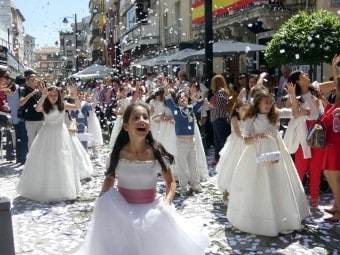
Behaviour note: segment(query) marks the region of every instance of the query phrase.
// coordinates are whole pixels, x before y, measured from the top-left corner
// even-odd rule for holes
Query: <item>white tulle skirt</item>
[[[113,148],[114,145],[118,136],[119,132],[120,132],[123,125],[123,117],[119,115],[116,119],[114,123],[114,126],[111,133],[109,144],[109,148]]]
[[[281,155],[279,162],[271,164],[261,164],[256,163],[256,158],[257,152],[254,144],[247,146],[241,156],[231,183],[229,200],[227,212],[227,217],[230,223],[235,227],[245,232],[267,236],[276,236],[282,232],[298,230],[302,227],[301,221],[309,215],[309,209],[304,190],[293,162],[284,145],[280,136],[278,134],[277,139]]]
[[[197,157],[197,170],[199,174],[201,181],[206,180],[209,176],[208,170],[208,166],[207,162],[204,148],[201,135],[199,130],[197,122],[195,120],[195,138]]]
[[[77,254],[86,255],[148,255],[203,255],[210,242],[209,238],[202,225],[198,222],[194,220],[190,221],[177,214],[173,206],[165,206],[161,197],[158,197],[153,203],[145,204],[130,204],[113,188],[97,199],[95,208],[84,245]]]
[[[76,170],[75,163],[73,156],[73,147],[69,132],[65,124],[60,125],[44,125],[38,133],[31,146],[17,189],[19,195],[37,201],[50,201],[71,200],[76,199],[81,191],[81,186],[79,172]]]
[[[217,188],[222,192],[230,190],[230,187],[235,170],[240,158],[240,157],[246,146],[245,142],[241,139],[234,133],[231,133],[228,137],[226,142],[224,146],[219,153],[220,157],[219,161],[216,166],[216,170],[218,174],[217,177]]]
[[[73,157],[75,165],[76,171],[80,172],[79,173],[80,180],[91,177],[93,173],[93,166],[90,158],[88,152],[87,152],[77,136],[76,133],[70,133],[73,149],[74,156]]]
[[[90,147],[93,145],[99,146],[103,145],[103,139],[102,132],[99,120],[96,115],[95,112],[91,111],[90,113],[89,111],[88,124],[88,133],[91,134],[91,139],[88,146]]]
[[[153,132],[153,136],[155,132],[155,136],[156,135],[154,138],[160,142],[164,147],[167,151],[173,155],[175,155],[177,151],[176,144],[176,140],[175,127],[173,122],[169,121],[163,121],[159,123],[159,125],[158,130]]]

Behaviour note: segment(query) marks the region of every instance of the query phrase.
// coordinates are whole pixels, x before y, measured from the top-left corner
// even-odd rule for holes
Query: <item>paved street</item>
[[[99,192],[104,172],[104,156],[108,151],[104,148],[100,157],[93,161],[96,170],[92,178],[83,182],[83,190],[80,198],[75,201],[47,203],[41,203],[18,197],[15,189],[18,182],[22,167],[10,162],[0,161],[0,196],[5,196],[12,200],[12,217],[16,254],[25,255],[62,255],[71,254],[79,248],[84,240],[94,205],[95,198]],[[233,228],[226,219],[226,208],[221,199],[221,194],[215,189],[216,174],[213,167],[209,167],[210,175],[207,181],[203,183],[204,193],[185,197],[176,196],[174,202],[180,214],[187,218],[199,215],[207,226],[212,240],[212,245],[206,250],[206,254],[309,254],[339,254],[340,240],[340,224],[333,224],[325,223],[323,218],[330,216],[322,210],[331,204],[332,195],[328,192],[323,192],[321,196],[321,204],[319,209],[312,211],[311,217],[307,218],[302,230],[289,234],[271,238],[253,235],[241,232]],[[160,180],[159,185],[161,190],[164,190],[164,185]],[[211,157],[207,157],[210,163]]]

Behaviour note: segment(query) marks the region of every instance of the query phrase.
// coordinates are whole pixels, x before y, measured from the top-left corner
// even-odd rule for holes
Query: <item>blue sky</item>
[[[25,29],[25,33],[30,35],[36,38],[36,48],[48,46],[55,46],[55,42],[59,40],[59,31],[71,30],[71,23],[74,23],[74,18],[69,18],[69,24],[64,24],[62,21],[64,17],[73,17],[76,13],[78,22],[84,17],[89,15],[88,6],[89,0],[12,0],[17,8],[21,12],[25,19],[24,25]]]

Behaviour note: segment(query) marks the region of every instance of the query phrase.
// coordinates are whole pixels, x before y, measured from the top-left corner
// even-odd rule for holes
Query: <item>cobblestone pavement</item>
[[[75,201],[41,203],[18,197],[15,189],[23,167],[10,162],[0,161],[0,195],[12,200],[12,219],[16,254],[25,255],[64,255],[71,254],[77,250],[83,242],[86,234],[94,205],[95,198],[99,192],[104,172],[104,156],[108,150],[103,149],[100,157],[93,161],[95,172],[91,179],[86,180],[82,184],[83,190],[80,198]],[[221,193],[217,191],[215,186],[216,176],[214,168],[210,166],[209,170],[210,176],[207,181],[202,183],[204,193],[184,197],[176,196],[174,203],[180,214],[187,218],[195,216],[201,216],[209,231],[212,241],[211,245],[206,251],[206,255],[230,254],[340,254],[340,224],[331,224],[324,222],[324,218],[329,216],[324,211],[332,202],[331,192],[322,192],[319,208],[313,211],[310,217],[306,219],[302,230],[276,237],[265,237],[244,233],[233,228],[226,219],[226,212],[227,206],[222,202]],[[159,184],[161,191],[165,187],[160,180]],[[208,156],[208,163],[212,158]]]

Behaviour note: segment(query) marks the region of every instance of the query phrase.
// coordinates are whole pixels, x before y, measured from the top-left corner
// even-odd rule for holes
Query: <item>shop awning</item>
[[[265,50],[265,46],[263,45],[245,42],[227,41],[221,41],[213,43],[213,56],[216,57],[228,57],[232,56],[236,54],[242,54],[252,52],[262,51]],[[187,60],[204,59],[205,55],[205,49],[201,49],[201,50],[196,51],[189,54],[180,60]]]
[[[166,57],[164,56],[156,56],[158,57],[149,58],[151,59],[144,60],[133,65],[136,66],[153,66],[158,65],[157,62],[161,61]]]
[[[134,64],[134,66],[150,66],[169,65],[175,65],[184,64],[188,62],[183,60],[183,59],[193,53],[197,51],[197,50],[192,49],[188,48],[189,49],[184,49],[170,55],[163,55],[159,56],[149,59]]]

